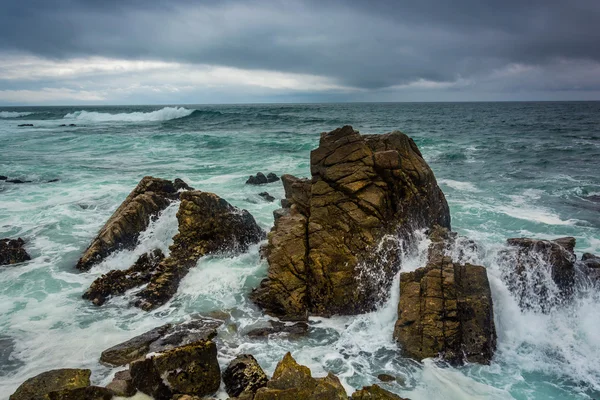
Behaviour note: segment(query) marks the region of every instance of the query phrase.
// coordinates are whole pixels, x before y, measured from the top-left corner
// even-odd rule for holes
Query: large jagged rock
[[[450,228],[449,208],[432,172],[412,139],[398,131],[382,135],[361,135],[348,125],[328,133],[322,133],[319,147],[311,153],[311,181],[288,176],[282,176],[286,193],[285,210],[277,213],[275,225],[269,235],[269,241],[264,252],[269,264],[268,276],[251,295],[252,300],[269,314],[287,319],[305,319],[307,315],[329,316],[335,314],[355,314],[371,310],[386,298],[393,277],[398,270],[398,238],[410,240],[413,230],[437,225]]]
[[[145,333],[135,337],[127,341],[114,346],[102,352],[100,361],[107,364],[118,366],[127,364],[144,356],[149,353],[158,353],[199,341],[207,341],[213,339],[217,334],[216,330],[222,323],[222,321],[202,318],[175,325],[171,324],[167,324],[153,329]]]
[[[266,386],[268,381],[267,376],[254,357],[248,354],[244,354],[238,356],[229,363],[222,375],[223,380],[227,394],[232,397],[237,397],[244,393],[249,394],[253,394],[259,389]]]
[[[141,232],[147,228],[151,220],[169,205],[171,201],[177,199],[178,195],[177,190],[172,181],[146,176],[139,183],[101,229],[98,235],[92,242],[78,262],[76,268],[82,271],[87,271],[95,264],[103,260],[107,256],[118,249],[129,249],[134,247]]]
[[[150,310],[165,304],[176,292],[180,281],[197,262],[199,258],[207,254],[245,251],[250,245],[258,242],[264,238],[265,234],[248,211],[236,208],[215,194],[201,191],[187,191],[180,194],[181,202],[177,217],[179,225],[179,233],[173,238],[174,242],[170,247],[170,255],[159,264],[147,287],[136,295],[140,298],[135,305],[145,310]]]
[[[278,364],[272,378],[267,384],[267,386],[257,390],[254,400],[295,400],[299,399],[310,400],[347,400],[348,397],[338,378],[334,375],[330,373],[324,378],[313,378],[309,368],[298,364],[293,358],[289,352],[284,357]]]
[[[459,364],[465,361],[489,364],[496,347],[496,335],[493,314],[493,306],[490,287],[485,268],[477,265],[453,263],[451,259],[433,250],[427,266],[408,273],[400,273],[400,299],[398,309],[398,319],[395,326],[394,336],[407,356],[420,360],[425,358],[441,356],[450,363]]]
[[[140,391],[151,396],[156,400],[169,400],[175,395],[182,394],[202,397],[216,392],[220,385],[220,370],[217,358],[217,349],[214,342],[201,340],[193,343],[171,349],[161,353],[130,363],[130,370],[133,386]]]
[[[524,309],[531,309],[543,312],[548,311],[568,298],[572,293],[575,280],[575,267],[576,257],[574,251],[576,239],[572,237],[565,237],[553,240],[540,240],[529,238],[514,238],[506,240],[510,248],[501,254],[502,264],[507,267],[503,270],[503,278],[507,283],[509,288],[519,300],[520,306]]]
[[[24,248],[25,243],[23,239],[20,238],[16,239],[0,239],[0,265],[10,265],[19,263],[27,261],[31,259],[29,255]]]
[[[399,396],[384,389],[377,385],[370,385],[372,386],[363,387],[363,389],[355,391],[351,397],[352,400],[407,400],[409,399],[404,399]]]
[[[92,301],[92,303],[99,306],[104,304],[110,297],[123,294],[127,291],[134,288],[150,282],[157,269],[159,264],[165,257],[161,250],[157,249],[152,252],[141,255],[135,263],[131,267],[126,270],[113,270],[95,280],[87,291],[83,294],[82,298]]]
[[[90,383],[90,379],[91,371],[87,369],[59,369],[45,372],[27,380],[9,397],[9,400],[50,400],[50,394],[54,392],[58,392],[66,390],[89,387]]]

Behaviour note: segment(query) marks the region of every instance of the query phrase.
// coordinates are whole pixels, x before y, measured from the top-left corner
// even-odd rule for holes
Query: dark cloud
[[[333,78],[342,85],[368,89],[376,89],[405,84],[421,79],[438,82],[451,82],[460,79],[481,79],[512,64],[519,64],[556,69],[556,63],[569,62],[600,63],[600,1],[596,0],[509,0],[489,2],[474,0],[449,1],[445,0],[313,1],[276,1],[106,0],[102,1],[66,0],[9,0],[2,7],[0,18],[0,51],[24,52],[55,59],[83,56],[96,56],[188,62],[320,75]],[[539,76],[548,80],[548,73]]]

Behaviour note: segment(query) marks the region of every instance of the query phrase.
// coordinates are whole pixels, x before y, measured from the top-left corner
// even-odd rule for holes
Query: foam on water
[[[25,116],[27,116],[33,114],[32,112],[23,112],[5,111],[0,111],[0,118],[19,118]]]
[[[461,190],[466,191],[475,192],[479,191],[475,185],[469,182],[464,182],[448,179],[440,179],[438,182],[439,184],[448,186],[456,190]]]
[[[159,110],[150,112],[143,112],[121,113],[115,114],[99,112],[91,112],[83,110],[69,113],[64,116],[64,119],[89,122],[141,122],[164,121],[182,118],[191,115],[195,110],[182,107],[165,107]]]

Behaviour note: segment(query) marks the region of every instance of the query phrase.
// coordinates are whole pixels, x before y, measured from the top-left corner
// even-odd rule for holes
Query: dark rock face
[[[90,379],[91,371],[86,369],[59,369],[45,372],[27,380],[10,396],[9,400],[49,400],[52,392],[88,387],[90,384]]]
[[[6,176],[0,175],[0,180],[6,180],[9,178]]]
[[[165,304],[176,292],[180,281],[196,263],[199,258],[208,254],[226,252],[238,252],[247,250],[248,246],[263,239],[265,234],[248,211],[236,208],[223,199],[214,194],[200,191],[188,191],[180,193],[181,202],[177,217],[179,225],[179,232],[174,238],[174,242],[170,249],[170,256],[161,262],[152,277],[147,287],[137,294],[141,298],[135,305],[145,310],[150,310]]]
[[[143,178],[137,186],[128,196],[103,227],[77,263],[77,270],[88,271],[94,264],[99,262],[114,251],[125,248],[134,248],[140,233],[147,228],[151,220],[167,207],[171,201],[178,197],[176,189],[171,181],[147,176]]]
[[[258,172],[255,176],[250,176],[246,182],[246,184],[256,185],[260,185],[275,182],[280,180],[280,179],[277,175],[273,173],[269,173],[265,176],[262,172]]]
[[[575,278],[575,271],[574,267],[576,259],[574,251],[576,241],[571,236],[554,240],[539,240],[528,238],[515,238],[507,240],[507,244],[513,248],[502,255],[505,264],[511,267],[503,272],[503,277],[510,289],[519,299],[521,307],[525,309],[537,309],[545,313],[571,295]],[[556,286],[550,285],[546,276],[548,272]]]
[[[269,202],[271,202],[275,201],[275,197],[271,196],[268,192],[262,192],[258,194],[261,197],[265,200]]]
[[[291,324],[287,324],[282,322],[276,321],[269,321],[271,326],[269,327],[259,328],[248,331],[247,336],[256,338],[263,337],[267,337],[274,334],[284,334],[294,336],[300,336],[304,335],[308,333],[308,324],[305,322],[298,322]]]
[[[217,358],[217,347],[212,341],[198,341],[187,345],[177,347],[154,356],[131,363],[130,369],[133,385],[142,392],[151,396],[156,400],[170,400],[174,395],[181,394],[193,395],[201,397],[214,393],[220,388],[220,370]]]
[[[395,394],[383,389],[377,385],[364,387],[364,388],[353,393],[350,399],[355,400],[406,400]]]
[[[33,181],[27,180],[13,179],[7,179],[6,182],[16,184],[30,183]]]
[[[162,352],[199,341],[209,341],[217,335],[216,329],[222,324],[222,321],[210,319],[196,319],[191,321],[177,325],[167,324],[154,329],[108,349],[102,352],[100,360],[101,362],[117,366],[125,365],[144,356],[149,353],[157,353]]]
[[[489,364],[496,347],[496,339],[491,292],[485,268],[481,266],[453,263],[450,258],[439,255],[429,260],[427,266],[408,273],[402,273],[400,279],[400,299],[398,309],[398,319],[395,326],[394,337],[400,344],[404,353],[408,356],[419,360],[440,355],[450,363],[459,364],[465,361]]]
[[[227,394],[232,397],[238,397],[244,392],[253,394],[259,389],[266,386],[268,381],[267,376],[262,369],[255,358],[252,355],[244,354],[237,357],[229,363],[222,376]]]
[[[277,366],[272,378],[266,386],[257,390],[254,400],[291,400],[295,399],[318,400],[347,400],[348,397],[338,378],[331,373],[323,378],[313,378],[309,368],[298,364],[293,358],[290,353],[287,353]]]
[[[67,389],[55,392],[51,392],[49,395],[49,400],[111,400],[115,394],[110,390],[104,387],[92,386],[79,388],[73,389]]]
[[[15,264],[27,261],[31,259],[30,257],[24,248],[25,243],[23,239],[20,238],[16,239],[0,239],[0,265],[8,265]]]
[[[126,270],[113,270],[95,280],[87,291],[83,294],[82,298],[92,301],[92,303],[99,306],[104,304],[110,296],[123,295],[126,291],[142,285],[148,283],[156,272],[158,265],[165,257],[161,250],[157,249],[151,253],[147,253],[140,256],[134,265]]]
[[[176,178],[174,181],[174,186],[176,190],[194,190],[194,188],[189,186],[188,184],[181,179],[180,178]]]
[[[590,253],[584,253],[582,256],[582,261],[586,267],[596,269],[600,269],[600,257],[597,256]]]
[[[282,176],[289,211],[278,214],[264,253],[269,264],[268,276],[251,295],[252,300],[269,314],[287,319],[305,319],[307,315],[329,316],[335,314],[355,314],[369,311],[385,300],[394,275],[398,270],[398,242],[394,240],[381,241],[388,235],[409,240],[414,229],[438,225],[450,228],[449,207],[430,169],[412,139],[398,131],[383,135],[361,135],[348,126],[327,133],[322,133],[319,147],[311,153],[311,181],[286,175]]]
[[[19,124],[18,127],[32,127],[35,125],[31,124]]]

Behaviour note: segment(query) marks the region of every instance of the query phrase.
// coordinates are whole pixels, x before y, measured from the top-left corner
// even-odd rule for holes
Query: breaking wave
[[[24,112],[4,111],[0,111],[0,118],[18,118],[26,116],[33,114],[33,112]]]
[[[192,114],[195,110],[182,107],[165,107],[159,110],[148,112],[119,113],[115,114],[99,112],[83,111],[78,111],[64,115],[64,119],[92,122],[104,122],[123,121],[127,122],[166,121],[186,117]]]

